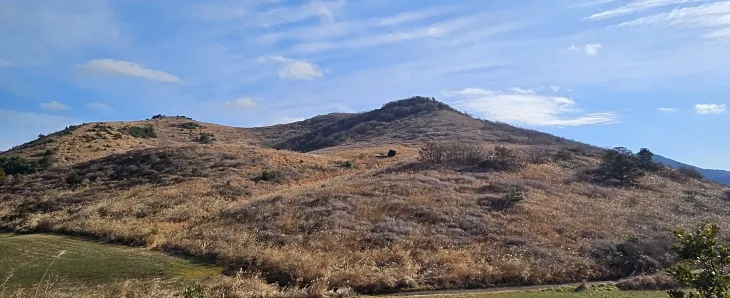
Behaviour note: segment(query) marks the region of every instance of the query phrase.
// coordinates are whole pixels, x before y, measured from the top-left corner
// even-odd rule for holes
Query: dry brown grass
[[[505,141],[501,133],[514,130],[505,125],[480,122],[465,116],[446,118],[438,115],[454,111],[438,111],[411,121],[394,121],[388,125],[389,134],[351,138],[336,146],[307,153],[253,147],[278,130],[285,137],[301,135],[287,126],[250,130],[229,128],[206,124],[193,131],[176,126],[188,119],[165,119],[137,123],[154,125],[160,138],[114,140],[111,151],[86,150],[73,138],[60,137],[56,144],[65,160],[58,168],[26,177],[19,185],[0,187],[0,228],[22,231],[44,231],[79,234],[105,240],[142,245],[172,252],[213,258],[234,272],[242,271],[285,286],[327,288],[350,287],[362,293],[378,293],[403,289],[473,287],[553,283],[620,277],[613,263],[631,258],[618,250],[628,237],[637,237],[643,254],[662,262],[652,251],[665,249],[664,237],[677,227],[689,228],[701,221],[711,221],[730,231],[730,201],[723,199],[724,187],[696,180],[680,182],[656,175],[644,176],[640,187],[632,189],[604,188],[575,179],[580,170],[597,164],[590,147],[572,146],[573,160],[532,164],[510,172],[478,172],[458,166],[424,165],[417,161],[419,147],[407,144],[444,138],[460,129],[464,130],[454,138],[470,142]],[[156,152],[173,152],[172,169],[156,170],[163,179],[148,179],[136,174],[117,181],[104,173],[127,165],[117,163],[121,158],[146,156]],[[492,208],[510,189],[521,189],[527,199],[509,208]],[[68,169],[64,163],[83,175],[100,174],[98,179],[71,186],[62,183]],[[219,141],[211,145],[194,144],[189,140],[203,130],[214,134]],[[277,171],[288,178],[269,181],[252,179],[264,171]],[[443,128],[431,130],[430,117],[452,120]],[[320,119],[305,125],[314,131],[331,122]],[[399,151],[394,158],[378,157],[391,149]],[[523,138],[535,134],[522,132],[519,143],[530,143]],[[356,163],[356,168],[342,167],[347,160]],[[484,126],[500,128],[484,134]],[[527,146],[507,145],[516,149],[531,149]],[[10,153],[32,154],[19,149]],[[72,134],[84,134],[88,126]],[[141,163],[142,167],[154,168],[153,164]]]

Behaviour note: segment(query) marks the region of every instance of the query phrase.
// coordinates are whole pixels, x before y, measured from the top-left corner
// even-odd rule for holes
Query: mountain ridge
[[[695,169],[701,173],[706,179],[727,185],[730,185],[730,171],[717,169],[707,169],[680,162],[663,156],[654,154],[654,161],[661,163],[676,169],[684,167],[687,167]]]

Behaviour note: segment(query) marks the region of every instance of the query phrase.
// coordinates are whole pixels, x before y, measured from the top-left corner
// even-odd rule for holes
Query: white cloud
[[[599,20],[613,18],[636,13],[642,11],[654,8],[666,6],[674,5],[697,2],[702,2],[705,0],[637,0],[626,5],[613,9],[594,14],[586,18],[589,20]]]
[[[95,59],[97,60],[92,60],[85,64],[78,66],[82,69],[93,73],[109,75],[119,75],[137,77],[163,82],[176,83],[183,82],[180,78],[163,71],[150,69],[146,68],[138,63],[108,59]]]
[[[557,92],[561,90],[561,87],[553,85],[550,85],[549,87],[553,92]]]
[[[700,36],[711,39],[719,39],[730,38],[730,1],[721,1],[692,7],[678,8],[665,13],[656,14],[621,23],[611,27],[640,27],[652,25],[660,27],[687,28],[707,28],[712,30]]]
[[[694,107],[696,113],[705,115],[706,114],[722,114],[726,112],[726,105],[724,104],[695,104]]]
[[[482,114],[489,119],[511,123],[539,126],[579,126],[595,124],[617,123],[621,120],[615,112],[582,113],[576,102],[570,98],[518,92],[506,93],[499,91],[475,88],[469,88],[459,91],[446,91],[443,95],[460,97],[452,103],[470,112]]]
[[[518,87],[514,87],[509,89],[515,93],[522,94],[535,94],[536,92],[532,89],[525,89]]]
[[[307,61],[300,60],[296,60],[281,56],[274,56],[272,57],[268,57],[268,60],[279,62],[285,64],[277,73],[281,79],[302,80],[311,80],[325,75],[318,65]],[[259,61],[266,61],[267,58],[259,58]]]
[[[224,103],[224,106],[231,108],[240,109],[249,109],[254,108],[258,106],[258,103],[252,99],[247,97],[243,98],[239,98],[229,102]]]
[[[48,110],[68,110],[72,109],[68,106],[64,105],[57,101],[50,101],[52,102],[47,102],[41,103],[41,108]]]
[[[347,2],[344,0],[313,0],[301,5],[283,6],[271,9],[259,9],[266,4],[279,2],[271,0],[265,0],[263,1],[232,1],[214,4],[198,5],[190,7],[195,17],[205,20],[236,20],[244,25],[269,27],[284,24],[300,22],[315,18],[318,18],[326,22],[330,22],[336,19],[337,15],[346,7]]]
[[[590,56],[594,56],[598,55],[600,50],[602,49],[602,45],[600,43],[597,43],[593,44],[586,44],[585,46],[581,47],[576,46],[575,44],[571,44],[571,46],[567,47],[568,52],[569,51],[578,51],[582,49],[586,54]]]
[[[300,117],[284,117],[282,118],[277,120],[272,123],[274,125],[281,124],[285,124],[302,121],[307,119]]]
[[[659,108],[658,109],[658,110],[665,113],[670,113],[675,112],[678,110],[675,108],[669,108],[661,107]]]
[[[585,45],[584,49],[587,55],[592,56],[597,56],[602,48],[602,45],[600,44],[588,44],[586,45]]]
[[[112,109],[112,107],[110,105],[102,103],[96,102],[91,102],[86,104],[86,107],[90,109],[102,110],[107,111],[111,111]]]

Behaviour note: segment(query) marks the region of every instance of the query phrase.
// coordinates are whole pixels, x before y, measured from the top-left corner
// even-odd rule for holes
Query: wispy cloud
[[[262,26],[267,27],[291,23],[295,23],[305,21],[314,18],[318,18],[324,21],[333,21],[336,17],[346,6],[347,2],[344,0],[312,0],[304,4],[293,6],[283,6],[272,8],[266,4],[277,4],[278,1],[272,0],[266,0],[262,1],[233,1],[213,3],[201,5],[195,5],[190,7],[193,16],[204,20],[215,21],[227,21],[234,20],[239,21],[245,25],[254,26]]]
[[[635,1],[623,6],[594,14],[585,18],[589,20],[598,20],[614,18],[635,13],[654,8],[666,6],[697,2],[704,2],[704,0],[635,0]],[[605,3],[612,2],[614,1],[603,1]]]
[[[666,113],[672,113],[678,111],[676,108],[671,108],[661,107],[656,110]]]
[[[70,107],[60,103],[61,102],[55,101],[49,101],[51,102],[47,102],[41,103],[41,108],[42,108],[46,110],[68,110],[72,109]]]
[[[698,104],[694,105],[695,112],[698,114],[704,115],[711,114],[722,114],[726,112],[726,105],[724,104]]]
[[[529,93],[514,92],[508,93],[486,89],[474,88],[468,88],[458,91],[446,91],[443,95],[458,98],[452,102],[458,107],[465,109],[470,112],[481,114],[492,120],[496,120],[510,123],[540,126],[579,126],[597,124],[616,123],[620,121],[620,117],[614,112],[583,113],[574,100],[566,97],[560,97]]]
[[[677,8],[667,12],[650,15],[633,20],[621,23],[611,27],[642,27],[649,26],[664,27],[681,28],[685,29],[690,28],[702,28],[710,30],[700,35],[705,38],[716,39],[725,39],[730,38],[730,1],[720,1],[691,7]]]
[[[125,76],[138,77],[156,81],[172,83],[178,83],[183,81],[180,78],[163,71],[146,68],[138,63],[132,62],[109,59],[95,59],[97,60],[92,60],[85,64],[78,66],[82,69],[91,73],[106,75],[120,75]]]
[[[229,108],[240,109],[249,109],[254,108],[258,106],[257,102],[250,98],[244,97],[246,98],[239,98],[229,102],[224,103],[224,107],[225,106]]]

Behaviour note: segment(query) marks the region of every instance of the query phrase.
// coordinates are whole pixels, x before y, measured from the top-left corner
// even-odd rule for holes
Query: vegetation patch
[[[45,282],[68,284],[82,283],[87,284],[108,283],[128,279],[143,279],[161,277],[199,278],[203,276],[215,276],[222,272],[221,268],[193,261],[186,260],[139,248],[127,248],[59,236],[39,234],[20,235],[16,234],[0,234],[0,264],[2,280],[8,278],[5,287],[10,289]]]
[[[150,125],[145,126],[126,126],[119,129],[119,131],[127,134],[133,137],[138,138],[148,139],[153,138],[157,138],[158,136],[154,128]]]

